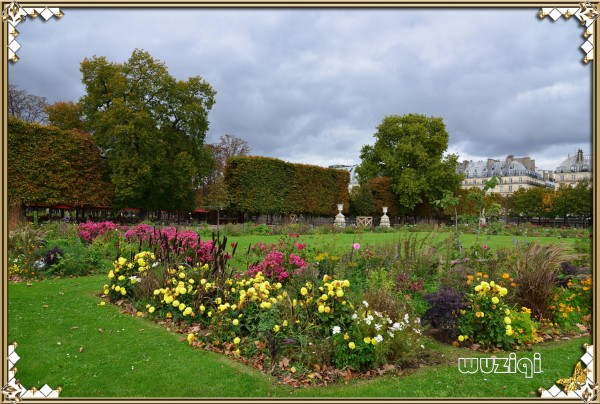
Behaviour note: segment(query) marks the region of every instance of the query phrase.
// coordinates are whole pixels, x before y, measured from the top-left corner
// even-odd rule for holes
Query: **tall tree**
[[[24,90],[17,87],[17,86],[9,84],[8,93],[8,102],[7,104],[9,117],[10,116],[18,118],[27,122],[36,122],[41,123],[45,122],[46,117],[45,108],[47,104],[45,97],[43,97],[31,94]]]
[[[227,207],[228,198],[226,185],[224,181],[224,173],[228,160],[234,157],[249,155],[250,149],[246,141],[231,134],[221,135],[218,143],[206,145],[207,152],[211,153],[214,162],[214,166],[209,175],[205,177],[200,190],[202,205],[208,208],[223,208]]]
[[[83,111],[80,104],[70,101],[64,102],[60,101],[53,104],[46,106],[45,110],[48,115],[48,122],[52,125],[64,130],[74,129],[85,130],[85,123],[83,120]]]
[[[87,91],[80,101],[88,128],[93,134],[108,162],[111,174],[111,180],[115,187],[115,207],[135,206],[143,209],[173,209],[184,210],[193,209],[195,202],[195,190],[201,177],[207,175],[212,165],[212,160],[203,146],[204,139],[209,126],[208,113],[214,103],[215,90],[200,77],[191,77],[186,80],[177,80],[169,74],[165,64],[144,51],[136,49],[125,63],[110,62],[104,57],[86,58],[81,64],[82,80]]]
[[[374,135],[376,140],[374,145],[364,145],[360,155],[362,162],[357,171],[361,182],[381,176],[389,176],[392,180],[392,188],[405,215],[412,213],[418,204],[425,201],[433,201],[442,199],[445,192],[455,193],[459,189],[461,177],[456,172],[457,155],[444,156],[449,140],[442,118],[432,117],[416,114],[401,115],[386,116]]]

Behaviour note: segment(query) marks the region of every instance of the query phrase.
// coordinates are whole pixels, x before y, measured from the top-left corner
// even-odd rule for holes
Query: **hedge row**
[[[95,142],[89,134],[77,131],[66,131],[55,128],[8,118],[8,194],[11,201],[18,201],[51,205],[59,204],[103,206],[110,206],[113,196],[113,186],[102,176],[105,172],[105,164],[102,160]]]
[[[282,215],[294,214],[313,215],[335,215],[337,211],[336,205],[344,202],[344,210],[348,210],[349,202],[349,173],[344,170],[324,168],[310,165],[288,163],[278,159],[261,157],[236,157],[228,161],[225,171],[225,179],[230,199],[230,209],[238,213]]]

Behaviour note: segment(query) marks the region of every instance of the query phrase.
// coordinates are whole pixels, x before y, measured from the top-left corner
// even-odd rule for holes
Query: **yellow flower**
[[[329,313],[331,312],[331,308],[329,306],[325,306],[324,311],[326,312],[324,313]]]
[[[160,294],[160,290],[158,289],[154,290],[153,293],[154,295],[158,295]]]
[[[344,295],[344,293],[342,289],[338,289],[336,292],[336,296],[339,297],[343,297]]]
[[[135,314],[139,317],[140,317],[144,314],[143,313],[139,311]]]
[[[499,302],[499,301],[498,297],[494,296],[493,298],[492,296],[492,303],[494,304],[498,304]]]
[[[119,257],[118,262],[119,265],[124,266],[127,261],[127,259],[123,257]]]
[[[503,287],[500,290],[499,294],[501,295],[499,296],[505,296],[507,293],[507,289]]]
[[[108,274],[108,278],[110,279],[114,278],[114,273],[112,269]]]
[[[369,337],[364,337],[363,341],[367,344],[370,344],[371,342],[371,338]]]
[[[287,327],[288,325],[288,321],[286,320],[284,320],[282,324],[284,326],[282,327]]]
[[[102,301],[98,304],[101,306],[105,306],[105,301]]]
[[[119,281],[123,281],[125,278],[126,277],[122,275],[121,274],[118,278]]]
[[[126,289],[125,288],[121,288],[121,293],[123,296],[126,295]]]
[[[179,273],[179,278],[184,279],[186,276],[184,272],[180,272],[182,273]]]
[[[506,331],[506,335],[509,336],[511,336],[513,334],[513,330],[511,329],[507,329]]]
[[[479,311],[475,313],[476,317],[484,317],[484,313]]]
[[[318,309],[319,313],[323,313],[325,311],[325,307],[323,305],[319,305]]]
[[[355,349],[355,347],[356,347],[354,342],[349,342],[348,345],[350,349]]]
[[[240,343],[241,339],[239,337],[235,337],[233,341],[235,345],[238,345]]]
[[[150,307],[148,311],[150,312],[148,313],[154,313],[155,311],[155,307],[151,306],[153,307]]]
[[[190,307],[186,307],[184,311],[183,312],[183,316],[187,316],[191,314],[192,312],[192,308]]]
[[[181,303],[177,300],[174,300],[172,303],[173,307],[178,307],[180,304]]]
[[[172,315],[169,311],[166,315],[167,318],[172,318]]]
[[[346,332],[343,337],[345,339],[343,340],[348,340],[349,338],[349,336]]]
[[[321,300],[326,301],[328,298],[327,294],[324,294],[321,296]]]
[[[280,330],[280,326],[279,325],[275,325],[273,328],[274,331],[277,332]]]
[[[302,287],[300,293],[301,291],[301,295],[305,296],[308,292],[306,288],[304,287]]]
[[[463,337],[465,336],[459,335],[458,338],[459,341],[462,342],[463,342],[465,338]]]
[[[477,293],[478,292],[482,290],[482,286],[481,285],[477,285],[474,289]]]
[[[505,324],[510,325],[511,323],[511,319],[509,317],[505,317],[504,320]]]
[[[232,322],[233,325],[236,326],[239,324],[239,320],[238,319],[234,319]]]
[[[188,342],[191,346],[192,344],[195,339],[195,335],[193,333],[189,333],[191,334],[188,334],[187,339]]]

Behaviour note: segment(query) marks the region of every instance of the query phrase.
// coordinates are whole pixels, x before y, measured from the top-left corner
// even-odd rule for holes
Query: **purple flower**
[[[352,248],[356,250],[360,249],[360,244],[356,243],[355,243],[353,245],[352,243]]]

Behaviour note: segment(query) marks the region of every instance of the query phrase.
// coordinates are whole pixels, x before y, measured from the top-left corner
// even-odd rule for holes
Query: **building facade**
[[[584,155],[582,150],[580,148],[574,156],[569,156],[558,166],[554,172],[554,180],[557,186],[558,187],[564,184],[574,187],[578,181],[586,179],[592,180],[592,155]]]
[[[553,180],[551,171],[536,170],[535,165],[535,161],[529,157],[516,158],[511,154],[504,160],[487,159],[487,161],[464,161],[458,164],[457,173],[462,174],[464,178],[460,188],[466,189],[475,188],[483,189],[486,181],[488,181],[494,176],[499,176],[499,184],[495,187],[487,191],[490,193],[497,193],[507,197],[519,189],[528,189],[536,187],[548,188],[555,189],[555,184]]]

